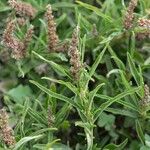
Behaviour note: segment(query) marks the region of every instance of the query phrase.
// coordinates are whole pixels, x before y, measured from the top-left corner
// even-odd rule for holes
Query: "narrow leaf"
[[[134,88],[126,91],[120,94],[119,94],[112,99],[109,100],[101,105],[100,108],[97,109],[94,114],[94,120],[96,121],[103,111],[115,102],[125,97],[126,96],[134,93],[141,89],[141,87],[137,87],[139,88]]]
[[[53,97],[66,102],[74,106],[75,107],[79,108],[79,107],[72,99],[67,97],[60,94],[58,94],[54,92],[53,92],[50,90],[46,88],[37,82],[32,80],[30,80],[31,83],[35,85],[43,91],[52,97]]]
[[[137,119],[136,122],[136,131],[140,140],[143,145],[144,145],[145,141],[144,134],[142,130],[142,128],[140,123]]]
[[[19,150],[20,147],[24,144],[32,140],[41,138],[43,135],[39,135],[37,136],[30,136],[22,138],[19,142],[16,143],[14,149],[12,150]]]

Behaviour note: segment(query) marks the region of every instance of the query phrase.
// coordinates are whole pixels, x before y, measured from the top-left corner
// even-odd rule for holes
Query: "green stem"
[[[87,141],[87,150],[92,150],[93,148],[93,127],[91,127],[91,129],[87,131],[85,128],[85,130]]]

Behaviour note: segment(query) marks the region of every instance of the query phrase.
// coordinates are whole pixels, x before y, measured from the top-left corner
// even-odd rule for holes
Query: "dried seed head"
[[[9,21],[6,26],[6,28],[3,35],[3,43],[8,47],[13,49],[14,48],[13,39],[13,33],[15,29],[15,22],[13,21]]]
[[[34,31],[34,26],[32,25],[30,25],[29,29],[28,29],[24,39],[24,46],[26,49],[29,44],[32,38]]]
[[[144,98],[148,99],[148,98],[150,95],[150,90],[147,84],[145,84],[144,87],[144,91],[145,93]]]
[[[23,42],[16,39],[15,40],[17,46],[18,46],[15,50],[14,48],[12,54],[13,58],[17,59],[16,60],[24,58],[26,55],[26,51],[29,44],[32,38],[34,31],[34,27],[32,24],[27,31],[26,35],[25,33],[25,37],[23,41]]]
[[[129,29],[132,28],[133,24],[134,16],[134,10],[137,5],[138,0],[131,0],[127,9],[124,20],[124,27],[125,29]]]
[[[34,18],[36,14],[37,10],[36,9],[31,6],[33,5],[23,2],[19,2],[16,0],[9,0],[8,2],[9,4],[16,12],[18,14],[21,16],[25,16],[23,17],[27,16],[31,18]]]
[[[145,31],[141,33],[137,33],[137,38],[138,40],[142,40],[145,39],[150,38],[150,20],[141,18],[138,20],[138,24],[141,28],[145,28],[146,30]]]
[[[51,127],[53,125],[55,117],[54,119],[54,117],[51,110],[50,105],[48,108],[48,126]]]
[[[6,30],[4,31],[3,38],[3,42],[7,47],[12,49],[12,57],[18,60],[19,59],[21,59],[25,57],[26,55],[26,50],[29,43],[31,39],[33,32],[33,26],[30,27],[27,32],[25,36],[25,38],[23,42],[15,37],[13,33],[15,29],[15,23],[14,21],[10,21],[10,23],[9,21],[6,27]]]
[[[79,74],[81,67],[80,56],[78,50],[78,44],[79,38],[78,40],[79,28],[78,26],[74,31],[72,35],[72,37],[69,49],[68,55],[70,56],[71,72],[73,76],[75,79],[79,79]]]
[[[64,42],[57,44],[57,46],[55,48],[55,52],[64,52],[68,51],[68,41],[64,41]]]
[[[21,42],[17,39],[14,37],[13,33],[15,29],[15,22],[13,21],[9,21],[7,25],[3,35],[3,43],[9,48],[13,49],[13,53],[12,51],[13,56],[15,59],[19,59],[23,57],[23,56],[21,51],[24,46],[22,42]]]
[[[141,101],[140,103],[142,107],[146,107],[150,105],[150,90],[147,84],[145,84],[144,87],[144,97]]]
[[[24,26],[26,24],[26,20],[23,18],[17,18],[17,22],[20,26]]]
[[[150,20],[141,18],[138,20],[138,25],[141,27],[150,28]]]
[[[142,41],[142,40],[150,38],[150,31],[146,31],[142,33],[137,33],[136,35],[136,39],[140,41]]]
[[[25,57],[25,51],[24,53],[25,46],[24,48],[24,43],[20,41],[19,40],[14,38],[13,44],[14,42],[15,47],[12,51],[12,57],[17,60],[21,59]]]
[[[3,42],[7,47],[12,49],[13,50],[12,55],[15,59],[19,59],[24,57],[24,56],[21,51],[24,47],[24,44],[20,41],[14,37],[13,33],[15,29],[15,22],[13,21],[9,21],[7,25],[3,35]]]
[[[52,9],[50,4],[48,5],[47,6],[47,10],[45,15],[48,25],[48,43],[49,51],[55,51],[58,43],[59,43],[59,39],[57,34],[56,31],[56,25],[54,19],[54,17],[52,13]]]
[[[13,135],[13,130],[10,128],[8,120],[9,118],[5,110],[3,109],[1,109],[0,112],[0,128],[2,139],[8,146],[12,146],[16,143],[15,138]]]

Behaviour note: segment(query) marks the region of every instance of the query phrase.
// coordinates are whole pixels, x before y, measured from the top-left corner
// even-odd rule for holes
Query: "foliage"
[[[124,30],[123,20],[129,1],[119,0],[107,0],[103,1],[97,0],[78,1],[74,2],[71,0],[25,0],[38,10],[36,16],[32,20],[27,19],[27,24],[21,28],[17,23],[17,28],[14,34],[19,40],[23,39],[31,23],[34,27],[34,34],[27,49],[27,56],[22,59],[16,60],[11,57],[10,49],[6,48],[2,41],[0,45],[0,106],[5,108],[8,112],[10,125],[13,129],[16,140],[14,147],[10,147],[3,142],[1,137],[0,149],[27,150],[45,150],[56,149],[69,150],[73,149],[80,150],[98,150],[102,149],[109,150],[119,150],[123,149],[136,150],[145,150],[150,149],[150,102],[150,95],[146,106],[143,107],[142,102],[145,95],[144,84],[150,85],[150,64],[149,37],[139,40],[136,36],[144,30],[137,26],[138,18],[149,18],[150,12],[150,0],[139,0],[138,5],[134,12],[135,16],[134,27],[128,30]],[[48,51],[47,28],[47,22],[44,16],[45,11],[48,4],[52,5],[53,14],[56,22],[57,32],[61,42],[69,45],[73,31],[76,26],[80,27],[79,42],[77,47],[80,55],[81,67],[79,76],[76,80],[72,75],[70,69],[70,58],[67,52]],[[3,35],[6,25],[6,18],[11,15],[15,20],[17,16],[5,0],[1,0],[0,3],[0,40],[3,41]],[[7,59],[3,52],[7,53]]]

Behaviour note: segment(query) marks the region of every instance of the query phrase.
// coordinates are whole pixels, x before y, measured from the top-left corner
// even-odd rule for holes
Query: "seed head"
[[[134,16],[134,10],[137,5],[138,0],[131,0],[127,9],[124,20],[124,27],[125,29],[129,29],[132,28],[133,24]]]
[[[14,39],[14,43],[16,46],[15,45],[16,48],[12,50],[12,57],[17,60],[21,59],[25,57],[25,52],[22,50],[24,50],[24,46],[23,42],[19,41],[18,39]]]
[[[27,16],[31,18],[34,18],[36,14],[37,10],[36,9],[31,6],[33,5],[24,2],[20,2],[16,0],[9,0],[8,2],[11,7],[15,10],[18,15],[26,17]]]
[[[138,40],[142,40],[148,38],[150,38],[150,20],[141,18],[138,20],[138,23],[139,27],[144,28],[145,28],[145,31],[141,33],[137,33],[137,38]]]
[[[26,51],[29,44],[32,39],[32,38],[34,31],[34,26],[32,25],[31,24],[25,35],[23,43],[23,46],[21,51],[22,53],[21,52],[22,57],[25,57],[26,55]]]
[[[54,122],[54,118],[55,119],[52,113],[50,106],[48,108],[48,126],[51,127]]]
[[[13,33],[15,29],[15,22],[13,21],[9,21],[6,26],[6,28],[3,35],[3,43],[8,47],[14,49],[15,47],[14,43],[12,42],[14,41],[13,37]]]
[[[12,146],[16,143],[15,138],[13,135],[13,130],[10,128],[8,120],[9,118],[5,110],[3,109],[1,109],[0,112],[0,128],[2,139],[6,145],[7,143],[8,146]]]
[[[26,20],[24,18],[20,17],[21,18],[17,18],[17,22],[20,26],[24,26],[26,24]]]
[[[138,25],[141,27],[150,28],[150,20],[141,18],[138,20]]]
[[[146,107],[150,105],[150,90],[147,84],[145,84],[144,87],[144,96],[142,100],[141,101],[141,105],[142,107]]]
[[[78,79],[79,78],[79,74],[81,67],[80,56],[78,50],[78,40],[79,42],[78,36],[79,32],[79,28],[77,25],[77,27],[74,31],[72,35],[72,37],[70,45],[68,54],[70,57],[70,59],[71,69],[70,69],[72,74],[75,79]]]
[[[50,3],[48,6],[47,4],[47,8],[46,6],[47,10],[45,15],[48,25],[48,43],[49,51],[56,51],[56,48],[59,42],[59,40],[58,36],[56,32],[56,25],[54,19],[54,17],[52,13],[52,9]]]
[[[137,40],[141,41],[145,39],[150,38],[150,29],[149,31],[141,32],[143,33],[138,33],[136,34],[136,38]]]
[[[15,38],[13,33],[15,29],[15,22],[13,21],[9,21],[7,25],[3,35],[3,42],[7,47],[12,49],[13,51],[12,50],[12,55],[15,59],[19,59],[23,57],[24,57],[21,50],[24,48],[24,44],[16,38]]]
[[[33,31],[33,26],[30,27],[27,32],[25,36],[25,37],[24,41],[22,41],[18,39],[15,37],[13,31],[14,33],[15,27],[15,22],[13,21],[9,21],[7,25],[3,35],[3,42],[7,47],[12,49],[12,57],[16,59],[16,60],[24,58],[26,55],[26,50],[29,43],[32,37]]]

